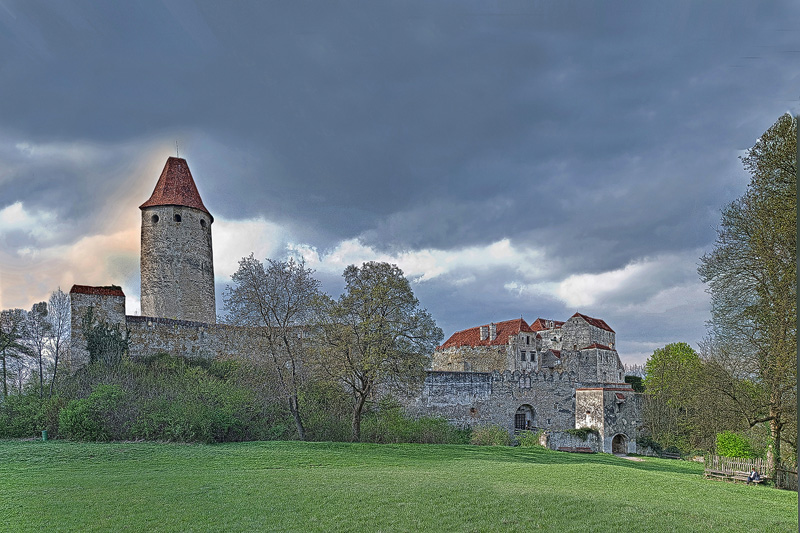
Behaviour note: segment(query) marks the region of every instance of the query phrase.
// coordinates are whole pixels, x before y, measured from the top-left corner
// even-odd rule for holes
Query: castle
[[[454,333],[434,354],[421,392],[401,400],[410,414],[442,416],[459,425],[497,424],[513,431],[529,428],[544,429],[548,447],[587,447],[595,451],[622,453],[636,451],[636,430],[641,421],[639,399],[628,384],[623,383],[624,371],[615,347],[615,332],[602,320],[577,313],[564,322],[538,319],[530,325],[523,319],[492,323]],[[169,157],[150,198],[141,205],[141,294],[142,316],[125,315],[125,295],[119,287],[74,285],[70,292],[72,316],[72,361],[76,368],[88,364],[90,357],[81,324],[90,307],[96,320],[128,331],[129,355],[134,358],[161,352],[192,358],[243,357],[264,352],[263,337],[255,328],[245,328],[216,323],[216,314],[211,226],[214,220],[202,200],[185,159]],[[561,429],[589,427],[597,430],[593,438],[583,444]]]

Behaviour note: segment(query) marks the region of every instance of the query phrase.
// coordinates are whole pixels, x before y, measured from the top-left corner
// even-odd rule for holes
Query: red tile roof
[[[608,346],[596,343],[593,343],[592,345],[579,349],[582,350],[593,349],[597,349],[613,351],[613,348],[612,348]]]
[[[454,333],[440,348],[445,348],[465,346],[479,346],[504,345],[508,343],[508,339],[510,335],[515,335],[521,332],[533,332],[528,324],[522,318],[496,323],[496,338],[493,340],[480,340],[480,326],[468,329]]]
[[[150,198],[140,206],[140,209],[154,206],[175,205],[195,208],[204,212],[213,218],[202,202],[191,173],[185,159],[174,157],[169,157]]]
[[[571,318],[578,317],[582,318],[591,325],[604,330],[614,333],[614,330],[609,327],[602,319],[593,318],[576,312]]]
[[[87,294],[94,295],[117,296],[125,296],[121,288],[117,286],[97,286],[73,285],[70,291],[70,294]]]
[[[531,324],[531,331],[540,331],[548,329],[547,324],[549,322],[553,322],[554,329],[560,328],[565,323],[562,321],[556,321],[538,318]]]

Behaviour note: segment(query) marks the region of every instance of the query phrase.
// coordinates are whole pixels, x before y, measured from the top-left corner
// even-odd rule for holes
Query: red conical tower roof
[[[175,205],[196,208],[208,214],[213,222],[213,218],[202,202],[186,160],[178,157],[169,157],[150,198],[140,206],[140,209],[154,206]]]

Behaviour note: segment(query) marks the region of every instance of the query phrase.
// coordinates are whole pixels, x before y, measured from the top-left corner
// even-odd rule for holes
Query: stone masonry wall
[[[124,329],[125,325],[125,297],[120,289],[119,295],[99,294],[92,294],[77,292],[75,286],[70,293],[71,321],[71,333],[70,356],[71,365],[75,368],[79,368],[89,364],[89,354],[86,348],[87,342],[83,332],[82,323],[89,308],[92,307],[95,323],[104,322],[111,326],[118,325]],[[89,289],[100,289],[93,287]]]
[[[611,347],[613,347],[615,340],[615,333],[593,326],[580,317],[574,316],[562,325],[560,332],[562,348],[566,350],[580,349],[596,343]]]
[[[141,302],[143,315],[201,322],[211,324],[216,323],[216,314],[211,229],[212,219],[208,214],[198,209],[181,206],[164,205],[142,208],[141,245]]]
[[[208,358],[221,357],[235,357],[250,358],[259,357],[266,352],[263,337],[257,328],[252,328],[150,317],[127,316],[127,323],[130,333],[130,356],[134,358],[161,353],[166,353],[175,356]]]
[[[575,407],[574,393],[575,389],[574,375],[558,371],[543,370],[538,372],[497,372],[487,373],[465,372],[428,372],[422,394],[416,397],[405,398],[403,402],[408,413],[413,416],[441,416],[457,426],[469,426],[494,424],[514,430],[514,414],[521,407],[529,405],[533,412],[533,427],[565,429],[574,427]]]

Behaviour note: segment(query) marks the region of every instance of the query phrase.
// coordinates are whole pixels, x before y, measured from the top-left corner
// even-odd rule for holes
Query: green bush
[[[522,447],[526,447],[541,446],[540,442],[540,438],[544,430],[539,430],[537,431],[523,431],[516,435],[516,441],[518,445]]]
[[[424,417],[417,419],[409,418],[404,414],[401,405],[391,398],[384,398],[380,403],[377,410],[364,417],[362,421],[362,441],[380,443],[409,443],[432,444],[463,444],[468,442],[469,432],[457,428],[448,423],[446,419],[437,417]]]
[[[717,434],[716,441],[716,454],[722,456],[736,458],[752,458],[754,455],[749,440],[739,434],[729,431],[725,431]]]
[[[588,427],[580,427],[582,428],[570,429],[565,430],[566,433],[579,438],[585,442],[590,434],[594,434],[599,437],[599,432],[597,429]]]
[[[67,438],[78,440],[105,441],[126,438],[125,421],[121,414],[120,409],[126,398],[125,392],[117,385],[98,385],[94,391],[87,397],[70,401],[59,413],[59,434]]]
[[[645,448],[650,448],[654,453],[658,455],[662,452],[662,448],[661,444],[655,441],[649,436],[639,436],[636,440],[637,446]]]
[[[27,393],[0,398],[0,438],[27,438],[40,436],[42,430],[48,430],[49,435],[56,436],[58,427],[57,418],[54,422],[53,411],[57,412],[60,401],[58,398],[46,399],[40,399],[37,393]]]
[[[487,425],[485,426],[479,426],[472,429],[470,444],[484,446],[511,446],[511,437],[507,429],[497,425]]]

